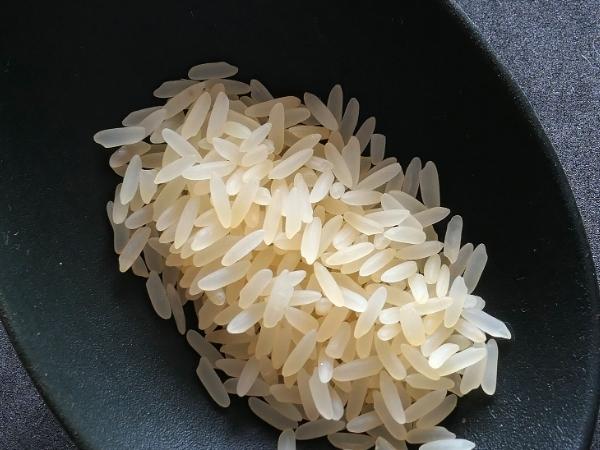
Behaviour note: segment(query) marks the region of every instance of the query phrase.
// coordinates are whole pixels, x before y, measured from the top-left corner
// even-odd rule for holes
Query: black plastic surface
[[[0,73],[1,102],[0,144],[0,232],[0,307],[4,321],[25,364],[45,398],[79,445],[86,448],[274,448],[277,433],[256,419],[240,401],[226,411],[212,405],[195,377],[196,357],[170,323],[154,317],[141,279],[119,273],[104,209],[117,181],[107,165],[108,153],[90,141],[95,130],[116,126],[130,110],[157,104],[150,93],[162,81],[184,76],[190,66],[203,61],[226,60],[239,66],[241,79],[259,78],[276,94],[314,92],[323,96],[336,81],[342,83],[346,96],[359,98],[363,118],[377,116],[377,130],[388,136],[388,151],[405,164],[415,155],[436,161],[440,170],[443,203],[465,218],[465,239],[487,244],[490,261],[478,291],[488,301],[487,311],[508,322],[515,339],[501,346],[499,389],[492,399],[476,392],[463,399],[447,424],[456,433],[477,442],[482,449],[583,449],[589,446],[598,395],[598,295],[588,249],[573,199],[552,149],[525,100],[463,20],[446,2],[362,3],[359,10],[344,2],[148,2],[135,5],[106,2],[96,5],[18,4],[1,32],[1,45],[9,63]],[[328,448],[326,442],[303,444],[299,448]]]

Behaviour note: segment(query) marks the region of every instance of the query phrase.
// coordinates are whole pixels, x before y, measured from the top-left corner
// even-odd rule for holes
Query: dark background
[[[600,101],[600,0],[573,1],[489,0],[459,0],[458,2],[479,29],[529,98],[555,148],[572,187],[590,242],[597,271],[600,266]],[[51,449],[74,448],[35,390],[8,340],[4,329],[0,327],[0,435],[0,449]],[[600,449],[600,439],[597,432],[594,448]]]

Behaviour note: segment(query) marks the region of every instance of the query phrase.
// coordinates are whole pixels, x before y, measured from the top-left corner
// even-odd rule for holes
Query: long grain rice
[[[163,319],[173,316],[177,329],[201,357],[197,374],[210,396],[221,406],[229,405],[229,393],[248,397],[251,410],[264,421],[283,431],[278,442],[279,449],[292,450],[297,440],[326,436],[334,446],[347,449],[386,448],[406,449],[406,443],[423,443],[422,450],[473,448],[439,425],[456,407],[457,397],[481,386],[488,395],[496,391],[498,347],[488,336],[511,338],[506,325],[483,311],[487,302],[473,294],[488,260],[485,245],[461,244],[463,219],[456,215],[448,222],[443,242],[438,241],[438,224],[451,212],[440,205],[439,169],[414,157],[404,171],[395,157],[385,158],[385,136],[375,133],[375,118],[368,118],[358,129],[359,103],[351,98],[345,107],[341,86],[331,88],[326,104],[312,94],[274,98],[261,82],[230,80],[238,68],[223,62],[193,66],[187,79],[164,82],[155,92],[166,104],[135,111],[124,118],[122,127],[98,132],[93,138],[104,147],[121,146],[110,157],[109,166],[124,179],[105,208],[114,234],[113,248],[119,256],[119,268],[145,278],[152,306]],[[184,304],[190,300],[194,327],[188,331]],[[228,377],[223,384],[214,368]],[[370,142],[370,157],[361,155]]]

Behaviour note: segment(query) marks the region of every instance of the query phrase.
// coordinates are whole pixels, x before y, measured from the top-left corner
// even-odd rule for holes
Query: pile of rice
[[[439,425],[454,409],[458,398],[479,387],[490,396],[496,390],[497,343],[485,335],[508,339],[511,334],[503,323],[484,312],[485,300],[473,294],[487,260],[485,245],[461,244],[462,217],[451,217],[442,240],[433,227],[451,212],[441,206],[437,168],[414,157],[404,171],[395,157],[385,157],[385,136],[375,133],[375,118],[368,118],[357,128],[360,104],[352,97],[345,106],[341,86],[334,86],[326,102],[311,94],[275,98],[258,80],[249,84],[229,79],[238,69],[222,61],[193,66],[187,79],[164,82],[153,94],[167,103],[131,113],[123,121],[123,127],[100,131],[93,139],[106,148],[119,147],[110,158],[110,165],[123,179],[107,207],[120,269],[147,278],[146,285],[152,306],[162,319],[173,317],[178,330],[201,357],[196,374],[210,396],[222,407],[230,405],[230,395],[247,396],[250,409],[261,419],[281,431],[278,449],[294,449],[296,441],[326,436],[333,446],[344,449],[405,449],[407,443],[422,444],[420,450],[470,449],[475,446]],[[183,305],[192,301],[198,329],[187,330]]]

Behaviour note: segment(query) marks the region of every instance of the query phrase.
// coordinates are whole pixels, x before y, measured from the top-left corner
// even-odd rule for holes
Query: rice
[[[189,78],[193,80],[202,80],[220,78],[227,78],[233,76],[238,72],[238,68],[225,62],[216,62],[212,63],[206,63],[197,65],[191,68],[188,73]]]
[[[431,442],[432,441],[447,439],[455,439],[456,435],[448,431],[446,428],[438,426],[427,428],[417,428],[410,430],[407,434],[407,442],[414,444]]]
[[[493,395],[497,384],[498,346],[489,336],[508,339],[512,336],[504,323],[483,311],[487,302],[473,294],[488,260],[485,245],[462,244],[463,217],[451,217],[442,242],[438,240],[438,226],[451,212],[440,204],[439,172],[434,163],[413,158],[404,171],[396,158],[385,156],[386,137],[375,132],[376,120],[371,116],[358,127],[359,103],[352,97],[345,106],[342,88],[335,84],[325,102],[314,95],[275,97],[258,81],[243,82],[227,79],[237,73],[237,67],[220,61],[192,67],[189,78],[165,82],[153,92],[167,101],[163,106],[140,109],[126,116],[121,127],[98,132],[93,138],[104,147],[117,147],[108,163],[123,180],[105,209],[114,232],[114,248],[119,257],[119,269],[145,278],[150,301],[159,318],[173,318],[177,329],[200,356],[197,375],[209,394],[221,407],[229,405],[229,395],[248,396],[250,409],[264,421],[281,430],[279,449],[293,449],[297,440],[327,436],[333,446],[350,449],[406,448],[406,443],[423,443],[421,449],[473,448],[471,444],[438,425],[456,408],[457,397],[479,388]],[[182,305],[191,302],[191,323]],[[368,144],[370,156],[362,156]]]
[[[293,429],[287,429],[282,432],[279,436],[277,446],[277,450],[296,450],[296,443],[295,434]]]
[[[326,436],[340,431],[344,429],[345,423],[339,420],[333,420],[319,419],[301,425],[296,432],[296,438],[299,440],[306,440]]]
[[[230,404],[230,399],[228,393],[227,393],[223,384],[214,370],[205,358],[200,358],[200,361],[196,371],[198,377],[208,393],[217,404],[222,407],[228,407]]]
[[[475,448],[475,444],[469,441],[462,439],[443,439],[429,442],[421,446],[418,450],[470,450]]]

